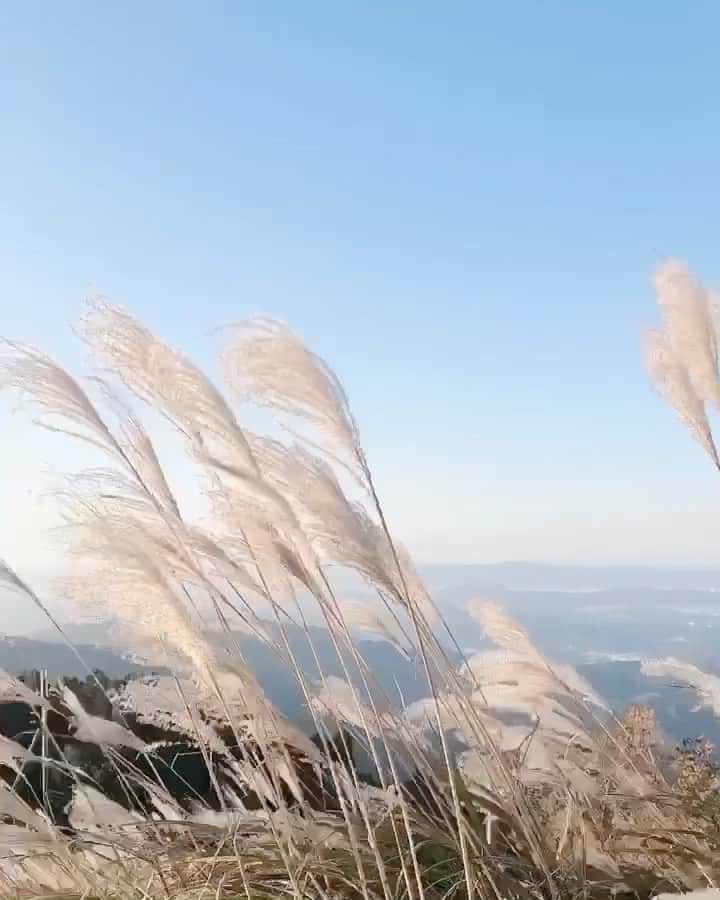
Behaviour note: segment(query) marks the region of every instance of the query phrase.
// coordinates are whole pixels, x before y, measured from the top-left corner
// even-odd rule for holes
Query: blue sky
[[[39,344],[76,369],[83,361],[69,329],[85,293],[93,287],[130,306],[163,336],[212,368],[214,326],[260,311],[285,318],[337,369],[351,395],[395,530],[423,562],[522,559],[577,562],[711,563],[720,561],[717,482],[706,460],[657,399],[643,371],[638,331],[655,316],[650,278],[656,263],[667,255],[684,257],[706,281],[720,282],[718,206],[720,145],[716,67],[720,9],[715,3],[292,3],[8,3],[0,5],[0,332]],[[41,466],[63,465],[70,451],[5,414],[0,452],[0,551],[32,575],[45,541],[31,498]]]

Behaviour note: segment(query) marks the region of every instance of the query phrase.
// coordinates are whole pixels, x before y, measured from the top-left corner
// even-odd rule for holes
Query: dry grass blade
[[[223,370],[226,383],[241,401],[263,406],[282,412],[310,423],[328,444],[335,457],[340,456],[348,461],[362,482],[365,474],[357,467],[357,457],[361,453],[358,432],[344,389],[332,369],[283,323],[269,318],[256,318],[232,327],[231,336],[222,355]]]
[[[66,490],[58,494],[82,574],[65,584],[82,603],[98,597],[128,628],[137,647],[153,643],[171,665],[172,675],[129,683],[112,695],[112,722],[87,713],[73,693],[64,692],[70,741],[92,743],[148,801],[126,808],[76,779],[70,813],[72,843],[43,814],[0,783],[0,892],[19,897],[40,889],[74,891],[88,900],[300,899],[317,900],[456,900],[574,896],[603,900],[627,889],[646,900],[658,882],[690,887],[719,878],[713,833],[703,818],[707,797],[689,799],[661,775],[648,742],[634,742],[629,724],[615,733],[602,699],[573,668],[547,660],[520,625],[496,605],[474,605],[472,612],[499,650],[454,658],[433,630],[440,616],[408,553],[390,534],[346,395],[332,369],[285,326],[268,319],[255,319],[234,331],[223,356],[224,376],[239,399],[298,421],[299,442],[288,444],[246,432],[223,396],[200,370],[124,310],[98,298],[90,302],[80,328],[84,337],[127,388],[174,424],[203,473],[214,522],[190,522],[173,494],[150,435],[108,380],[94,379],[102,403],[96,409],[78,383],[41,353],[16,344],[4,343],[0,384],[19,390],[39,405],[50,426],[108,450],[114,468],[89,470],[68,479]],[[676,263],[658,272],[657,287],[665,330],[649,339],[651,370],[679,415],[718,465],[706,404],[718,404],[717,342],[710,295]],[[188,746],[201,755],[217,802],[177,796],[140,766],[163,758],[154,737],[144,742],[114,720],[119,712],[144,736],[163,726],[174,734],[169,747]],[[431,695],[404,709],[394,709],[352,636],[364,631],[389,642],[421,669]],[[262,691],[237,631],[258,636],[299,688],[318,733],[314,741],[279,713]],[[338,602],[328,567],[351,569],[371,586],[383,605]],[[645,664],[646,671],[680,678],[716,708],[714,677],[672,660]],[[14,772],[37,763],[19,743],[0,739],[0,767]],[[0,672],[0,703],[48,704]],[[0,582],[49,612],[27,583],[0,563]],[[352,757],[353,745],[370,754],[380,788],[365,783]],[[326,646],[308,625],[311,605],[327,625]],[[293,623],[308,646],[298,653],[288,624]],[[205,617],[214,613],[223,630],[210,634]],[[261,621],[258,604],[272,615],[272,623]],[[702,784],[713,783],[713,770],[704,768]]]
[[[89,300],[79,326],[80,334],[92,348],[112,369],[130,391],[157,409],[173,423],[193,445],[200,439],[210,442],[223,455],[250,474],[255,468],[245,436],[226,401],[205,374],[181,354],[163,343],[140,322],[121,307],[112,304],[102,297]]]
[[[90,380],[98,386],[106,403],[113,409],[123,438],[123,450],[126,455],[133,476],[161,510],[166,510],[178,519],[180,515],[179,508],[164,473],[151,438],[129,406],[118,394],[108,382],[101,378],[95,377]]]
[[[495,604],[488,602],[471,601],[468,605],[468,612],[483,628],[487,636],[498,646],[514,653],[523,655],[532,660],[544,665],[544,659],[531,641],[525,629],[503,610]]]
[[[683,363],[696,394],[703,402],[710,402],[720,409],[720,392],[718,360],[718,342],[710,295],[682,262],[670,261],[658,267],[655,277],[655,284],[658,305],[663,315],[666,334],[675,357]]]
[[[716,467],[720,469],[720,463],[706,408],[708,402],[720,410],[720,388],[718,358],[717,312],[713,308],[711,296],[691,274],[685,264],[678,262],[668,262],[658,268],[655,277],[657,301],[663,316],[663,329],[645,332],[645,354],[647,369],[659,390],[681,421],[709,455]]]
[[[74,436],[105,450],[115,450],[117,445],[114,437],[79,384],[61,367],[46,355],[31,347],[2,339],[0,343],[0,388],[13,388],[39,408],[47,419],[35,422],[40,426]]]
[[[350,630],[368,635],[372,635],[390,644],[405,658],[409,661],[413,661],[416,655],[414,644],[410,639],[405,628],[394,613],[384,605],[366,602],[346,600],[340,602],[340,608],[343,616]]]
[[[720,461],[705,407],[701,397],[697,394],[687,370],[677,356],[666,336],[659,331],[647,331],[645,337],[646,363],[651,376],[663,396],[693,437],[706,451],[715,465],[720,469]]]
[[[141,752],[145,752],[147,748],[144,742],[122,725],[87,713],[76,696],[67,686],[63,686],[63,701],[73,715],[76,723],[74,735],[78,740],[91,742],[95,742],[105,747],[119,746],[132,748]]]

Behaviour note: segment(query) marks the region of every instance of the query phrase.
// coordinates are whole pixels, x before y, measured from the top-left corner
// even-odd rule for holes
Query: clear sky
[[[161,334],[212,368],[212,327],[257,311],[285,318],[337,369],[351,395],[395,530],[422,561],[720,562],[720,484],[701,453],[661,405],[642,370],[639,331],[655,314],[650,278],[656,263],[667,255],[684,257],[705,280],[720,283],[720,137],[717,63],[720,5],[712,2],[501,3],[159,2],[36,4],[6,0],[0,6],[0,332],[39,344],[76,369],[83,360],[69,328],[91,286],[130,306]],[[42,566],[45,538],[31,498],[41,469],[71,461],[69,451],[10,415],[4,402],[0,450],[0,551],[31,577]]]

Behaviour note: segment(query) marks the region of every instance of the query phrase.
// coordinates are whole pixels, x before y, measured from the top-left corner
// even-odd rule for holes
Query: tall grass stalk
[[[632,723],[617,722],[577,672],[545,658],[521,627],[493,605],[473,607],[497,652],[465,657],[409,557],[389,526],[347,395],[333,370],[282,323],[260,318],[230,328],[220,361],[228,397],[191,361],[159,339],[126,310],[98,297],[88,303],[77,330],[106,371],[81,383],[38,349],[6,341],[0,357],[0,387],[17,392],[40,411],[39,425],[93,448],[102,464],[70,475],[54,494],[80,571],[59,581],[60,591],[73,603],[122,622],[139,648],[151,647],[166,663],[179,701],[166,715],[199,748],[217,799],[217,809],[182,807],[166,790],[158,769],[158,746],[141,744],[150,776],[129,761],[116,743],[135,744],[128,725],[95,722],[65,693],[76,734],[93,733],[127,793],[127,823],[119,805],[99,798],[76,773],[72,809],[83,826],[70,837],[54,825],[37,797],[35,810],[8,789],[0,790],[0,874],[11,896],[38,896],[40,892],[103,898],[340,898],[429,900],[580,895],[602,898],[628,891],[648,897],[658,884],[670,888],[715,885],[719,876],[707,824],[685,800],[649,748],[638,752]],[[720,469],[708,408],[720,402],[714,310],[709,293],[678,263],[659,271],[656,282],[665,328],[647,336],[650,369],[667,399]],[[413,662],[430,693],[426,701],[402,708],[390,698],[363,655],[356,627],[368,627]],[[135,405],[139,402],[172,425],[196,473],[210,519],[190,519]],[[318,737],[313,743],[271,703],[248,662],[239,637],[253,635],[296,682]],[[330,574],[337,566],[358,573],[378,600],[363,607],[342,602]],[[48,605],[7,565],[0,578],[43,611],[77,654]],[[327,780],[337,806],[326,810],[299,777],[308,767]],[[312,609],[322,621],[342,679],[330,674],[308,619]],[[374,764],[378,787],[368,786],[352,761],[351,740],[359,742]],[[287,441],[253,432],[254,408],[270,410]],[[294,648],[290,627],[305,636],[312,662],[307,672]],[[146,697],[132,713],[151,723],[161,718]],[[153,798],[154,816],[137,813],[142,792]],[[244,809],[240,794],[248,788],[257,799],[257,811]],[[213,633],[227,637],[228,653],[219,653]],[[695,686],[708,695],[709,682],[693,672]],[[139,692],[108,698],[120,707]],[[507,713],[525,720],[508,726]]]

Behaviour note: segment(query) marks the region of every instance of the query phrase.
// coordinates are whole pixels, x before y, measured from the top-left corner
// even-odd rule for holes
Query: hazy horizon
[[[573,666],[587,678],[620,716],[631,703],[653,706],[668,736],[677,740],[702,734],[717,743],[720,739],[720,724],[708,707],[709,699],[682,685],[682,679],[672,673],[673,660],[681,660],[707,673],[720,675],[716,649],[720,615],[717,586],[712,591],[679,579],[663,588],[616,586],[657,572],[626,571],[621,582],[618,570],[605,569],[606,587],[597,591],[543,589],[543,596],[517,581],[514,588],[497,589],[490,597],[529,632],[531,640],[548,659]],[[114,678],[142,670],[132,635],[106,621],[67,626],[67,633],[88,665],[99,667]],[[0,638],[0,667],[9,670],[32,667],[47,669],[53,675],[84,675],[84,670],[53,628],[47,625],[25,638]],[[422,698],[427,690],[415,666],[380,637],[361,629],[354,633],[371,668],[393,695],[399,689],[406,705]],[[269,696],[285,714],[296,720],[305,716],[302,696],[289,671],[279,666],[275,653],[262,643],[239,631],[235,636]],[[454,569],[459,581],[448,582],[437,592],[438,604],[451,631],[462,641],[462,651],[470,657],[488,646],[487,637],[468,609],[460,567],[442,567]],[[314,644],[323,655],[325,672],[343,677],[322,619],[307,609]],[[164,656],[158,645],[148,644],[139,654],[146,659],[145,667],[157,672],[162,669]],[[206,634],[219,646],[236,646],[211,619]],[[304,660],[309,648],[301,630],[288,626],[297,651]],[[424,571],[428,585],[438,584],[436,573]],[[550,575],[583,574],[577,570],[551,570]],[[271,631],[275,629],[271,616],[260,614]],[[660,660],[659,671],[652,675],[653,660]],[[457,653],[448,643],[447,651],[453,658]],[[307,658],[308,671],[313,671],[313,659]]]
[[[538,595],[537,603],[545,602],[539,595],[545,594],[577,598],[579,604],[595,593],[617,599],[637,591],[647,591],[653,595],[680,591],[686,593],[689,610],[696,592],[709,593],[720,591],[720,566],[596,565],[572,565],[517,560],[482,563],[419,563],[418,569],[439,606],[443,608],[475,598],[494,599],[504,596],[504,592],[523,592]],[[0,633],[24,636],[55,633],[40,610],[23,601],[16,603],[17,597],[0,587],[0,599],[4,600],[4,623]],[[80,623],[112,618],[112,607],[103,607],[101,596],[96,611],[69,607],[58,600],[50,581],[40,577],[32,578],[33,572],[21,572],[22,576],[40,588],[47,587],[41,597],[62,623]],[[356,574],[343,573],[335,569],[332,578],[343,594],[372,597],[373,593]]]

